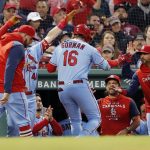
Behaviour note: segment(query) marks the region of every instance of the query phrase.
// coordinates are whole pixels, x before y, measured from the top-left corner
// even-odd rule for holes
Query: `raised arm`
[[[16,15],[12,17],[0,28],[0,37],[6,33],[9,28],[16,24],[20,22],[20,19],[23,18],[18,15]]]
[[[73,17],[77,12],[78,14],[78,10],[74,10],[72,11],[68,14],[67,15],[60,23],[51,30],[49,31],[47,35],[44,39],[49,43],[50,43],[61,33],[68,23]]]

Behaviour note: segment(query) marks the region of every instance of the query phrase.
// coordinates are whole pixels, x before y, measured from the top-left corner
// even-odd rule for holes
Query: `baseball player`
[[[85,24],[81,24],[77,26],[76,26],[74,30],[74,37],[73,39],[69,39],[60,44],[55,50],[50,61],[50,64],[48,70],[50,72],[54,72],[57,66],[58,72],[58,91],[60,100],[62,103],[71,120],[72,135],[81,136],[89,135],[93,133],[92,132],[96,130],[100,123],[100,114],[96,100],[89,86],[88,81],[88,74],[89,70],[91,67],[91,65],[95,64],[99,66],[99,68],[106,70],[110,70],[110,67],[106,60],[102,57],[94,47],[90,46],[87,42],[89,42],[91,38],[90,31],[90,30]],[[88,121],[86,125],[82,129],[81,122],[81,114],[80,109],[81,109],[88,119]]]
[[[34,37],[35,33],[35,29],[30,26],[26,25],[23,25],[19,27],[17,31],[12,33],[8,33],[0,37],[0,62],[1,66],[0,71],[0,106],[1,108],[5,108],[7,111],[7,116],[8,114],[14,123],[18,126],[19,130],[19,135],[23,137],[28,136],[32,136],[32,130],[31,132],[30,122],[27,105],[27,100],[26,96],[24,92],[26,88],[22,73],[25,62],[25,56],[24,51],[25,53],[24,46],[25,46],[29,45]]]
[[[101,129],[100,134],[105,135],[126,135],[137,128],[140,123],[140,119],[139,112],[135,103],[132,99],[123,95],[116,91],[115,90],[116,87],[120,87],[121,85],[119,76],[115,75],[111,75],[105,79],[107,96],[98,100],[99,107],[101,114],[102,118]],[[132,124],[131,122],[132,120]]]
[[[55,135],[56,136],[60,136],[64,133],[63,132],[61,125],[54,119],[52,114],[53,110],[54,109],[50,107],[52,106],[49,106],[44,114],[44,118],[41,114],[41,113],[40,109],[37,109],[36,116],[35,124],[32,131],[34,136],[43,136],[43,137]]]
[[[60,34],[67,24],[77,12],[76,10],[75,10],[70,13],[55,27],[51,30],[49,32],[45,38],[42,41],[35,45],[26,49],[25,54],[25,63],[23,73],[24,78],[26,82],[26,85],[27,89],[25,93],[27,97],[28,103],[28,107],[29,115],[31,122],[31,127],[35,126],[34,125],[36,110],[36,99],[35,95],[37,80],[39,64],[39,62],[42,56],[44,51],[49,47],[49,43],[50,43]],[[14,124],[8,114],[7,118],[8,122],[8,135],[11,136],[17,136],[18,131],[17,127],[16,130]]]
[[[137,91],[139,86],[141,86],[142,89],[144,94],[145,100],[146,114],[147,123],[148,131],[149,136],[150,134],[150,46],[148,45],[144,45],[146,46],[143,46],[141,50],[136,53],[139,53],[140,55],[140,59],[142,63],[140,67],[134,74],[132,78],[132,82],[130,84],[129,88],[127,90],[117,89],[115,89],[119,91],[120,92],[124,92],[122,93],[129,96],[133,96],[136,92]]]

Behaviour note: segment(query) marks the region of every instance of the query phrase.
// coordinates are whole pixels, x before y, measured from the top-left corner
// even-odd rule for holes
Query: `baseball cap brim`
[[[9,8],[17,9],[16,6],[17,5],[6,3],[6,6],[5,4],[4,9],[11,9]]]
[[[107,85],[108,81],[113,80],[117,81],[119,85],[121,85],[120,82],[121,82],[118,76],[117,78],[116,76],[114,77],[112,76],[111,78],[111,76],[107,78],[106,77],[105,82]]]

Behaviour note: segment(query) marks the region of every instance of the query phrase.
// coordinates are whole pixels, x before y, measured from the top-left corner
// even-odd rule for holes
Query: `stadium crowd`
[[[100,55],[106,60],[107,60],[111,68],[117,68],[122,69],[122,73],[121,77],[115,75],[111,75],[105,79],[106,89],[106,97],[97,100],[102,119],[99,128],[91,134],[91,136],[112,135],[150,135],[150,0],[4,0],[0,7],[0,51],[1,51],[6,47],[3,47],[4,41],[3,41],[7,34],[17,32],[22,32],[33,37],[29,41],[29,43],[25,45],[25,49],[30,50],[38,49],[40,51],[33,55],[29,52],[25,53],[25,60],[27,56],[32,61],[30,64],[27,59],[25,63],[26,71],[32,72],[32,69],[35,69],[32,63],[33,62],[37,65],[38,69],[47,69],[49,72],[49,62],[56,48],[62,43],[74,36],[74,29],[77,25],[84,24],[90,29],[90,39],[88,43],[92,46],[96,48]],[[25,96],[30,99],[30,95],[33,95],[33,104],[37,108],[31,106],[30,111],[34,117],[28,118],[25,120],[30,120],[28,125],[26,121],[21,127],[14,121],[17,119],[8,113],[14,109],[9,106],[3,108],[7,101],[4,102],[3,95],[4,91],[1,87],[3,82],[0,75],[0,114],[7,110],[8,132],[8,136],[71,136],[71,123],[67,113],[61,113],[63,120],[58,118],[59,119],[53,117],[53,108],[50,106],[47,108],[43,107],[41,95],[36,92],[36,88],[30,88],[30,84],[26,85],[28,89],[25,93]],[[124,89],[121,87],[120,78],[123,78],[131,79],[131,83],[128,89]],[[143,93],[136,99],[134,99],[134,95],[140,85]],[[30,33],[21,29],[22,25],[26,25],[32,28]],[[83,113],[82,115],[83,121],[82,120],[83,129],[86,125],[87,119]],[[11,93],[9,86],[13,86],[6,83],[5,92]],[[36,80],[35,85],[37,82],[37,72],[32,73],[32,79]],[[0,52],[0,66],[2,63],[3,52]],[[9,68],[10,57],[5,68]],[[28,83],[30,79],[29,76],[24,79]],[[93,65],[92,69],[98,69],[97,65]],[[31,31],[35,31],[35,35],[32,35]],[[11,55],[13,58],[17,59],[17,56]],[[6,45],[10,39],[6,40]],[[17,92],[25,92],[23,91],[14,91]],[[2,27],[6,27],[5,31]],[[59,105],[58,107],[54,109],[59,109]],[[6,78],[10,81],[9,77]],[[13,38],[11,40],[16,41]],[[16,51],[12,48],[14,52]]]

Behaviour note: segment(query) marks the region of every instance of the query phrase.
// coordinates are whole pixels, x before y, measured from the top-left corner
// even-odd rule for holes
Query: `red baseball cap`
[[[32,26],[28,25],[23,25],[13,31],[17,32],[21,32],[26,34],[30,36],[31,37],[33,38],[31,39],[37,40],[39,39],[35,38],[35,32],[36,32],[34,28]]]
[[[138,53],[142,53],[149,54],[150,52],[150,45],[145,45],[141,48],[142,49],[136,52]]]
[[[62,11],[66,12],[66,9],[64,8],[58,7],[54,7],[52,11],[52,17],[54,17],[54,15],[58,13],[62,10]]]
[[[4,7],[4,9],[8,9],[12,8],[17,9],[16,6],[16,5],[8,3],[6,3]]]
[[[115,75],[111,75],[105,79],[105,83],[107,84],[109,80],[116,80],[119,84],[120,86],[121,84],[120,85],[121,81],[121,80],[119,76]]]

